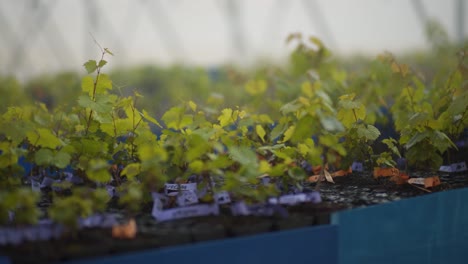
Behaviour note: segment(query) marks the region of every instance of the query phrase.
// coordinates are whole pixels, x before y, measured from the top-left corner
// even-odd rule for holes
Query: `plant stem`
[[[355,109],[352,109],[354,117],[355,117],[355,122],[358,122],[358,120]]]
[[[101,71],[101,67],[98,66],[96,72],[96,78],[93,84],[93,91],[92,100],[95,101],[97,85],[99,81],[100,71]],[[93,113],[93,110],[91,109],[88,117],[86,129],[85,134],[86,135],[88,134],[91,121]],[[103,51],[101,57],[101,61],[104,59],[105,51]]]

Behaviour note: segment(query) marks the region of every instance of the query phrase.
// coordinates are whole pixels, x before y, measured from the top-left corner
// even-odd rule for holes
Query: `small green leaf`
[[[109,165],[105,160],[99,159],[93,159],[89,161],[88,168],[86,171],[86,173],[89,179],[94,181],[103,183],[107,182],[111,180],[111,175],[109,171],[108,172]]]
[[[224,108],[226,109],[223,109],[221,114],[218,118],[221,128],[222,127],[232,124],[234,121],[232,117],[233,110],[229,108]]]
[[[104,48],[105,53],[110,54],[108,55],[114,56],[114,55],[108,48]]]
[[[62,169],[68,166],[70,163],[71,158],[70,154],[65,151],[61,150],[55,154],[53,164],[55,166]]]
[[[266,133],[264,129],[261,125],[257,125],[256,127],[256,131],[257,135],[261,138],[262,142],[265,142],[264,136],[265,138]]]
[[[193,116],[189,115],[185,115],[185,111],[184,108],[180,107],[172,107],[172,108],[165,112],[161,119],[163,120],[167,127],[168,128],[179,130],[193,123]]]
[[[293,135],[295,130],[295,126],[290,126],[284,133],[283,140],[279,143],[284,142],[286,142],[290,140]]]
[[[372,141],[376,140],[380,135],[380,131],[374,126],[372,125],[368,125],[362,124],[357,127],[357,133],[360,138],[363,138],[367,140]]]
[[[344,130],[342,123],[335,118],[331,116],[320,116],[320,122],[325,130],[326,130],[330,132],[339,132]]]
[[[201,173],[203,171],[204,163],[200,160],[196,160],[190,163],[189,164],[189,169],[194,173]]]
[[[96,61],[94,60],[88,60],[83,66],[85,67],[88,73],[89,74],[94,72],[97,68],[98,67]]]
[[[141,167],[140,163],[130,163],[132,164],[128,164],[122,171],[121,174],[122,176],[125,175],[130,179],[134,178],[136,176],[140,173],[141,169]]]
[[[146,110],[145,111],[144,109],[142,114],[145,119],[156,125],[161,128],[162,128],[162,127],[158,121],[154,118],[149,115]]]
[[[105,60],[100,60],[98,64],[98,67],[101,68],[107,64],[107,61]]]

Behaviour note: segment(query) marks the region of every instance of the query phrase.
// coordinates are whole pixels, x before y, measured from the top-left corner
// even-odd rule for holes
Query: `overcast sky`
[[[21,77],[29,76],[45,72],[80,68],[84,61],[97,56],[99,52],[89,32],[93,35],[99,43],[113,51],[116,55],[111,62],[115,66],[143,63],[168,64],[176,62],[207,66],[215,66],[226,62],[249,63],[263,57],[277,60],[284,57],[290,50],[285,44],[285,38],[292,32],[318,36],[337,54],[363,53],[373,56],[383,51],[399,52],[411,49],[424,48],[426,44],[424,30],[413,2],[408,0],[242,0],[230,2],[223,0],[98,0],[91,1],[61,0],[24,0],[20,1],[0,0],[0,72],[13,73]],[[452,38],[456,39],[455,20],[457,0],[422,0],[425,14],[438,20],[445,27]],[[468,7],[465,3],[464,13],[468,13]]]

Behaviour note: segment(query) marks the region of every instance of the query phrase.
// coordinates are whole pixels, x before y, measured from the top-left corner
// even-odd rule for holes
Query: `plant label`
[[[116,192],[116,190],[114,186],[110,185],[106,185],[106,188],[107,192],[111,198],[116,197],[118,196]]]
[[[181,191],[177,197],[177,204],[180,206],[185,206],[194,204],[198,203],[198,196],[196,192],[194,191],[183,191],[182,193]]]
[[[214,199],[216,203],[221,204],[227,204],[231,202],[231,199],[229,193],[226,191],[222,191],[214,194]]]
[[[231,211],[234,216],[245,216],[250,214],[250,213],[249,209],[245,203],[246,202],[238,202],[232,205],[231,206]]]
[[[31,178],[31,187],[33,191],[40,191],[41,189],[41,182],[36,179],[32,177]]]
[[[184,184],[165,184],[165,194],[169,196],[174,196],[178,194],[179,192],[188,191],[196,191],[197,189],[197,183],[186,183]]]
[[[275,198],[275,197],[269,199],[269,203],[272,204],[291,205],[295,205],[297,204],[306,202],[319,203],[321,202],[321,197],[319,193],[317,192],[310,192],[312,193],[307,193],[293,194],[280,196],[279,198]]]
[[[300,203],[307,201],[306,200],[306,195],[303,193],[299,194],[293,194],[280,196],[279,198],[274,197],[269,199],[269,203],[274,204],[294,205]]]
[[[232,205],[231,206],[231,213],[235,216],[244,216],[248,215],[263,216],[272,216],[276,214],[286,217],[288,214],[286,209],[278,205],[274,204],[262,204],[248,205],[244,203],[246,202],[239,202]]]
[[[83,179],[77,176],[72,173],[68,172],[63,173],[65,174],[65,179],[70,182],[74,184],[81,184],[83,183]]]
[[[7,243],[10,243],[14,245],[19,245],[23,240],[23,238],[20,232],[17,232],[19,231],[12,228],[7,228],[6,230],[5,228],[7,239]]]
[[[354,173],[354,171],[357,172],[362,172],[364,171],[363,164],[360,162],[353,162],[351,168]]]
[[[444,172],[450,172],[448,173],[456,172],[460,172],[467,171],[467,167],[466,162],[458,162],[460,163],[455,163],[448,165],[439,167],[439,171]]]
[[[158,221],[165,221],[178,219],[190,217],[195,217],[209,215],[219,215],[219,208],[217,204],[210,204],[212,205],[204,204],[196,205],[178,208],[174,208],[165,210],[161,210],[158,206],[156,200],[153,205],[152,216]]]
[[[408,180],[408,183],[413,184],[422,185],[426,188],[434,187],[438,185],[440,185],[440,180],[438,176],[432,176],[434,177],[422,178],[412,178]]]
[[[270,184],[271,180],[272,179],[268,176],[264,176],[262,177],[261,178],[261,183],[264,185],[266,185]]]
[[[410,178],[408,181],[408,183],[413,184],[420,185],[424,185],[424,180],[426,179],[422,178]]]

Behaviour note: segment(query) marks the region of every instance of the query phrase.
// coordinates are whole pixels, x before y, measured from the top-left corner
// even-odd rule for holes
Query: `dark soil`
[[[110,229],[84,229],[73,235],[67,235],[58,240],[31,242],[26,242],[17,246],[0,246],[0,255],[10,256],[12,263],[48,263],[59,262],[74,259],[109,255],[146,249],[152,249],[199,242],[203,241],[229,238],[317,225],[330,224],[330,214],[336,211],[390,202],[411,197],[430,194],[428,192],[407,184],[397,185],[385,178],[375,179],[365,174],[354,174],[348,176],[335,178],[335,184],[323,183],[319,186],[323,201],[319,204],[303,204],[287,207],[289,214],[288,218],[274,217],[242,216],[232,216],[228,214],[226,208],[221,208],[222,215],[216,216],[208,216],[157,223],[151,215],[150,209],[136,218],[138,229],[137,237],[132,240],[125,240],[112,238]],[[434,192],[468,187],[468,174],[444,174],[438,173],[441,179],[441,185],[429,190]],[[432,176],[422,174],[417,177]],[[314,184],[309,187],[314,189]]]

